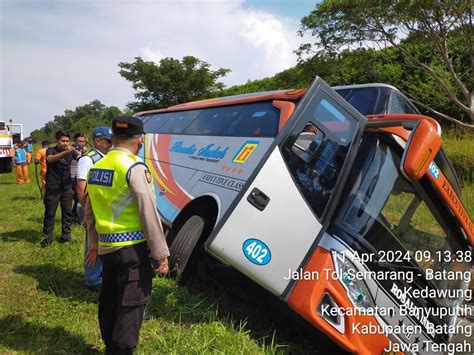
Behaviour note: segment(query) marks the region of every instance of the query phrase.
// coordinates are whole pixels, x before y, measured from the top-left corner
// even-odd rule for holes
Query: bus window
[[[221,135],[233,121],[237,120],[240,115],[239,106],[230,106],[226,107],[211,108],[204,110],[187,128],[184,133],[186,134],[207,135]]]
[[[254,136],[265,137],[273,137],[277,135],[279,120],[279,111],[273,107],[271,102],[256,103],[213,108],[203,110],[202,114],[188,126],[184,133],[189,134],[209,135],[230,136],[241,136],[250,137]]]
[[[227,135],[243,136],[275,137],[278,131],[279,120],[280,112],[273,106],[271,102],[265,103],[258,103],[246,105],[239,120],[234,122],[229,126]]]
[[[361,87],[363,88],[358,88],[336,89],[336,92],[340,95],[360,112],[364,115],[377,114],[381,114],[386,113],[390,94],[390,89],[385,87]]]
[[[185,129],[203,110],[189,110],[191,111],[174,112],[171,116],[159,129],[159,133],[176,134],[182,133]]]
[[[398,113],[403,114],[419,114],[419,112],[411,106],[412,105],[408,102],[400,95],[396,92],[393,92],[390,106],[390,110],[389,112],[394,114]]]
[[[334,138],[343,144],[350,143],[354,133],[356,122],[351,117],[344,114],[338,109],[328,100],[322,99],[313,111],[313,120],[318,122],[323,125],[335,136]]]
[[[309,109],[308,120],[301,120],[282,147],[282,153],[296,184],[307,202],[317,216],[321,218],[334,189],[351,144],[356,127],[356,120],[340,109],[328,98],[324,98],[316,103],[314,107]]]
[[[298,136],[296,140],[293,145],[292,150],[298,157],[308,163],[312,155],[316,148],[320,146],[321,143],[324,139],[324,134],[316,128],[315,124],[309,123],[303,128],[303,130]]]
[[[144,116],[143,120],[144,122],[144,132],[147,133],[159,133],[161,128],[173,114],[174,113],[158,113],[160,114],[155,114]]]

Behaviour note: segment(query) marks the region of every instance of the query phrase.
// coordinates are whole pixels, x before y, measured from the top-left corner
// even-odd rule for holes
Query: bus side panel
[[[165,163],[158,163],[161,169],[169,171],[172,178],[171,182],[167,180],[164,186],[159,184],[157,179],[155,177],[154,185],[158,210],[163,218],[169,223],[173,221],[179,212],[190,202],[196,197],[188,193],[194,177],[196,173],[196,170],[179,166],[175,166]],[[155,176],[157,170],[154,166],[152,174]]]
[[[152,174],[157,204],[157,208],[161,216],[167,223],[171,223],[179,210],[193,199],[186,191],[186,187],[196,170],[178,166],[171,166],[169,163],[168,149],[171,136],[160,135],[156,134],[147,134],[145,138],[145,157],[146,163]]]
[[[228,145],[232,147],[231,153],[228,157],[224,157],[219,165],[213,167],[208,165],[204,167],[202,171],[198,171],[193,178],[194,183],[189,184],[192,186],[191,195],[195,197],[206,195],[215,196],[219,206],[219,214],[217,217],[217,222],[223,216],[246,183],[248,178],[253,172],[257,165],[269,148],[274,138],[260,138],[256,141],[255,138],[235,137],[226,137]],[[249,145],[253,150],[250,155],[246,156],[249,152]]]
[[[214,198],[218,205],[218,211],[217,222],[229,207],[246,182],[245,180],[241,180],[232,176],[221,175],[200,171],[194,175],[191,193],[195,198],[202,196],[210,196]]]
[[[172,222],[183,208],[196,197],[204,195],[218,195],[218,202],[226,210],[243,186],[275,138],[241,137],[227,137],[184,135],[154,134],[147,134],[145,141],[145,150],[146,162],[152,172],[157,198],[158,209],[161,215],[168,223]]]

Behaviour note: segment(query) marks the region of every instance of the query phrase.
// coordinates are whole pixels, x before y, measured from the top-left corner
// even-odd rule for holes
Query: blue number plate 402
[[[248,260],[257,265],[265,265],[269,263],[271,259],[271,254],[270,250],[265,243],[257,239],[252,238],[246,240],[243,244],[242,248],[244,254]]]

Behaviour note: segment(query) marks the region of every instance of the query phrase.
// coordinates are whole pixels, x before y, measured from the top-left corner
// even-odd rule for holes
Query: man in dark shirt
[[[54,221],[57,208],[59,203],[61,204],[62,224],[62,235],[59,242],[69,242],[71,239],[71,233],[70,228],[72,221],[72,198],[71,191],[72,185],[70,169],[71,161],[80,155],[69,143],[70,136],[67,132],[59,131],[56,134],[57,143],[55,147],[48,148],[46,152],[47,169],[46,176],[46,190],[44,200],[45,205],[44,224],[43,230],[44,238],[40,246],[45,247],[52,243],[53,239]]]

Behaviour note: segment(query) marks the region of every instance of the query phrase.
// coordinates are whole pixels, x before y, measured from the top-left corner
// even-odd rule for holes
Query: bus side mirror
[[[401,169],[408,178],[413,181],[419,180],[426,172],[429,166],[437,154],[441,146],[441,130],[439,125],[435,120],[421,119],[411,132],[401,161]]]

